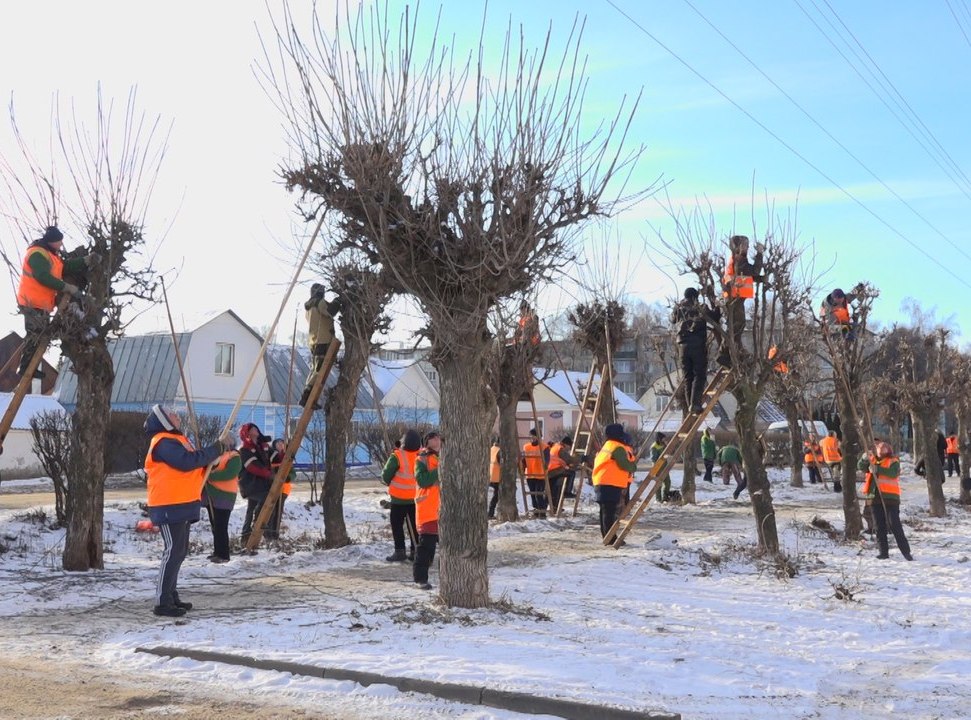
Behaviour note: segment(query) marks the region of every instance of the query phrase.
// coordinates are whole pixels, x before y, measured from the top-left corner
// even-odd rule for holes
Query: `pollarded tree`
[[[947,363],[953,394],[951,400],[953,409],[957,417],[957,433],[959,440],[961,478],[960,501],[963,505],[971,505],[971,355],[965,352],[960,352],[953,348],[949,348],[950,357]]]
[[[127,312],[136,301],[156,301],[159,280],[146,253],[145,222],[147,207],[166,145],[166,136],[160,132],[160,118],[148,117],[137,109],[134,90],[119,114],[98,94],[97,110],[92,128],[79,122],[73,108],[66,116],[55,110],[51,130],[51,159],[35,160],[14,124],[14,130],[23,151],[21,159],[4,158],[0,170],[22,222],[24,238],[34,237],[28,228],[58,223],[68,231],[68,238],[83,238],[91,255],[80,313],[68,312],[57,328],[63,354],[67,356],[78,379],[78,402],[73,418],[73,463],[77,474],[70,479],[67,507],[67,528],[62,560],[64,569],[77,571],[103,567],[103,497],[110,402],[114,376],[107,338],[121,335],[128,321]],[[3,251],[9,265],[18,253],[8,246]]]
[[[337,365],[336,383],[327,392],[324,402],[324,411],[326,419],[325,470],[322,497],[326,547],[342,547],[350,542],[346,528],[343,509],[343,500],[348,442],[360,381],[367,368],[370,357],[375,348],[372,341],[375,335],[387,331],[391,320],[384,312],[391,295],[380,271],[375,271],[363,263],[343,260],[339,262],[325,262],[322,269],[331,289],[341,299],[340,322],[343,355]],[[376,390],[372,388],[375,403],[380,402]]]
[[[612,359],[628,335],[626,319],[626,307],[616,298],[602,298],[579,303],[568,311],[568,319],[573,328],[573,339],[580,346],[592,353],[599,371],[612,363]],[[597,420],[602,426],[615,422],[616,406],[612,382],[607,382],[613,378],[613,367],[608,367],[608,375],[601,379],[600,392],[601,396]]]
[[[488,428],[496,401],[486,381],[492,343],[487,322],[491,309],[504,298],[524,294],[570,259],[576,232],[588,219],[611,214],[617,205],[606,197],[611,178],[626,172],[637,153],[621,155],[630,116],[623,110],[601,131],[585,132],[582,121],[584,77],[576,32],[550,70],[550,40],[536,53],[506,35],[495,74],[483,64],[485,40],[464,63],[454,64],[455,52],[433,40],[427,53],[417,51],[418,19],[407,9],[396,28],[381,11],[363,8],[353,17],[339,18],[332,33],[315,17],[306,42],[289,13],[276,28],[281,68],[268,58],[262,75],[288,122],[295,157],[283,174],[288,185],[323,203],[339,225],[332,249],[355,247],[387,271],[394,291],[414,296],[427,316],[432,360],[440,374],[441,420],[444,443],[441,460],[440,595],[448,605],[474,607],[489,604],[484,479],[488,466]]]
[[[773,554],[779,551],[778,534],[768,478],[761,455],[759,439],[755,429],[758,404],[765,395],[780,362],[787,362],[793,356],[798,337],[781,307],[797,307],[808,303],[809,283],[800,280],[798,264],[801,253],[795,243],[795,232],[791,223],[770,213],[768,220],[769,231],[761,242],[755,242],[756,255],[750,268],[744,267],[740,256],[748,256],[748,238],[733,237],[727,242],[718,234],[710,214],[696,211],[686,217],[675,215],[677,236],[665,244],[673,258],[697,283],[701,296],[712,307],[723,306],[724,325],[721,331],[724,359],[731,364],[734,383],[731,390],[737,402],[735,421],[750,497],[754,512],[760,549]],[[751,298],[723,298],[722,291],[729,292],[724,282],[727,266],[725,254],[736,252],[735,276],[751,278]],[[769,352],[774,346],[775,352],[770,359]]]

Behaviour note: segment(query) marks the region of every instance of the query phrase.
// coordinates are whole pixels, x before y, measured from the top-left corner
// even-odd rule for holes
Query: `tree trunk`
[[[513,522],[518,520],[519,483],[517,469],[520,459],[519,432],[516,419],[517,415],[518,397],[504,395],[498,409],[500,452],[501,456],[498,518],[504,522]]]
[[[959,502],[964,505],[971,505],[971,469],[969,465],[971,461],[971,407],[961,404],[958,410],[958,431],[961,473]]]
[[[743,464],[747,479],[747,486],[754,512],[760,549],[771,554],[778,553],[779,543],[775,516],[768,479],[758,446],[758,441],[755,425],[758,397],[739,383],[733,392],[738,403],[735,419],[735,423],[739,438]]]
[[[436,364],[440,373],[441,421],[443,444],[440,465],[441,501],[439,527],[441,599],[450,607],[484,607],[490,603],[487,564],[488,523],[486,509],[487,485],[489,448],[487,424],[493,416],[495,399],[486,387],[486,360],[488,352],[487,334],[483,328],[471,328],[464,337],[452,339],[463,352],[446,349],[439,356]]]
[[[841,461],[842,504],[844,517],[844,539],[849,540],[858,540],[863,532],[863,521],[857,494],[857,466],[862,450],[860,430],[854,418],[856,417],[852,400],[846,393],[838,379],[834,379],[840,419],[842,463]]]
[[[71,360],[78,382],[78,402],[73,418],[72,453],[75,476],[69,479],[69,492],[67,498],[67,524],[62,563],[66,571],[82,571],[103,568],[103,521],[105,462],[111,394],[114,378],[112,362],[104,340],[97,338],[91,342],[80,344],[69,342],[63,344],[64,352]]]
[[[615,422],[616,412],[615,402],[612,384],[605,381],[613,376],[612,370],[608,369],[608,374],[607,378],[601,378],[600,392],[601,396],[597,419],[600,423],[602,428]],[[598,355],[596,357],[598,374],[607,364],[607,359],[606,355]]]
[[[344,547],[350,543],[343,511],[343,499],[346,476],[346,461],[349,435],[361,377],[365,370],[368,360],[369,341],[364,345],[345,336],[344,353],[341,361],[337,364],[338,376],[333,388],[325,392],[327,396],[324,402],[325,422],[325,463],[321,501],[324,524],[324,544],[326,548]]]
[[[904,452],[903,442],[903,438],[901,430],[901,425],[899,413],[892,411],[887,414],[889,429],[888,440],[896,452]]]
[[[802,474],[803,462],[803,444],[802,431],[797,404],[790,399],[786,399],[781,405],[788,423],[789,439],[789,447],[791,470],[790,487],[803,488],[803,478]]]
[[[919,444],[924,450],[923,456],[925,461],[926,477],[929,505],[929,514],[934,517],[946,517],[946,502],[943,490],[944,471],[936,449],[937,408],[932,408],[926,411],[913,413],[915,424],[915,438],[919,438]]]

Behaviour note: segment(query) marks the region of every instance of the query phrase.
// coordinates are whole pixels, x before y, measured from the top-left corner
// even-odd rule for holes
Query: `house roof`
[[[580,387],[586,384],[590,373],[575,371],[552,371],[542,368],[533,368],[534,377],[566,402],[571,404],[576,403],[576,396],[582,397]],[[637,413],[644,413],[645,409],[634,399],[614,386],[613,391],[618,411]],[[599,373],[594,376],[594,384],[601,382]]]
[[[173,401],[178,393],[180,380],[172,337],[166,333],[118,338],[109,342],[108,349],[116,375],[112,389],[111,404],[148,404]],[[77,403],[77,376],[68,360],[54,389],[54,395],[61,403],[72,405]],[[175,337],[183,358],[188,349],[191,333],[178,333]]]
[[[65,409],[56,399],[49,395],[28,394],[24,398],[14,418],[11,429],[18,430],[30,430],[30,419],[41,412],[50,411],[65,413]],[[0,396],[0,413],[5,412],[15,394],[3,392]]]

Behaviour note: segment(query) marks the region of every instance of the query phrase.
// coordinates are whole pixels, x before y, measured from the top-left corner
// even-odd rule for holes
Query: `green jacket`
[[[716,455],[716,445],[714,440],[709,434],[708,436],[702,435],[700,441],[701,452],[703,460],[714,460]]]
[[[53,276],[51,272],[52,264],[43,252],[32,253],[27,262],[36,281],[45,287],[59,291],[63,289],[65,285],[64,281]],[[63,259],[64,272],[81,273],[86,269],[85,257]]]
[[[664,443],[654,442],[650,447],[650,457],[652,462],[656,461],[662,453],[665,447]]]
[[[430,450],[423,449],[419,454],[416,461],[415,476],[416,482],[419,487],[426,488],[434,486],[439,483],[438,468],[429,470],[425,459],[426,455],[437,454]]]
[[[636,471],[636,461],[630,461],[628,454],[628,450],[624,447],[616,447],[611,455],[611,459],[624,471],[632,473]]]
[[[729,463],[733,463],[742,464],[742,457],[739,449],[733,445],[726,445],[719,450],[717,456],[718,462],[723,465]]]

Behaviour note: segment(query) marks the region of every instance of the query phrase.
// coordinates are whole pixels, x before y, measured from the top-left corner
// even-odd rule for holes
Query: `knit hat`
[[[156,404],[151,407],[150,415],[154,416],[161,424],[164,429],[170,432],[176,430],[166,410],[162,406],[161,404]]]
[[[623,425],[618,423],[607,424],[604,430],[605,437],[609,440],[614,440],[619,442],[623,441],[624,431]]]
[[[45,231],[40,241],[46,245],[53,243],[62,242],[64,237],[62,232],[55,226],[48,226]]]
[[[314,283],[311,287],[310,294],[311,292],[311,296],[321,295],[325,294],[326,290],[323,284],[318,283]]]

